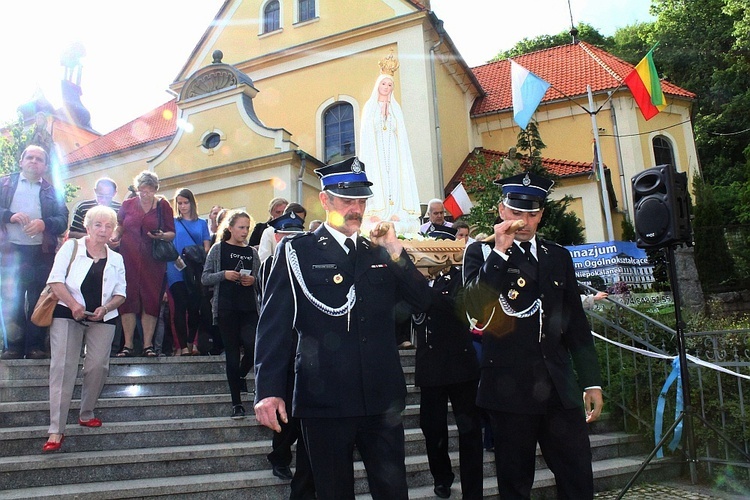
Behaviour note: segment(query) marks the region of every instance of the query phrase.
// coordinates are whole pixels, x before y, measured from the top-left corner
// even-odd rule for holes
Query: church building
[[[317,198],[319,183],[313,169],[358,153],[363,109],[381,72],[380,62],[393,56],[398,66],[393,75],[393,96],[400,105],[410,146],[420,203],[445,196],[461,180],[471,155],[480,150],[497,158],[515,145],[519,129],[512,119],[510,61],[504,60],[470,69],[426,0],[226,0],[176,77],[169,85],[176,98],[66,155],[66,181],[82,187],[82,199],[88,198],[96,178],[110,176],[124,189],[140,170],[153,170],[162,182],[160,193],[170,199],[176,188],[191,188],[204,211],[213,205],[245,209],[258,220],[266,220],[268,201],[278,196],[304,204],[312,219],[324,216]],[[572,210],[584,221],[587,241],[609,240],[600,184],[592,174],[593,132],[586,87],[591,86],[608,192],[617,240],[622,218],[632,219],[630,177],[660,163],[671,163],[691,177],[699,170],[690,118],[694,94],[662,81],[668,107],[651,120],[644,120],[623,80],[634,67],[585,42],[573,43],[521,56],[514,60],[552,84],[535,115],[542,139],[548,146],[543,152],[547,168],[561,177],[552,197],[573,196]]]

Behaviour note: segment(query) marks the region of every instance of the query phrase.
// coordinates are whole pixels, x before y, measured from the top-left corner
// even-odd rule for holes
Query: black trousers
[[[432,387],[420,387],[421,396],[420,405],[420,426],[425,437],[426,447],[430,469],[436,485],[452,486],[454,479],[449,452],[448,421],[448,403],[450,399],[459,434],[459,456],[462,496],[465,499],[481,499],[483,490],[483,453],[481,419],[479,410],[475,403],[478,379],[455,384]]]
[[[296,441],[296,466],[291,484],[290,500],[306,500],[315,498],[316,491],[308,454],[302,436],[300,420],[290,416],[288,424],[280,421],[281,433],[274,433],[272,441],[273,451],[266,456],[273,466],[290,466],[292,459],[291,447]]]
[[[593,498],[593,485],[592,458],[585,417],[582,409],[565,409],[558,403],[549,406],[546,414],[535,415],[517,414],[488,410],[491,419],[495,442],[495,454],[498,485],[500,496],[503,500],[528,499],[532,488],[535,470],[536,444],[539,443],[545,461],[555,477],[558,499],[584,500]]]
[[[318,498],[329,500],[354,499],[354,482],[353,455],[355,444],[361,456],[366,469],[370,493],[374,500],[408,500],[405,465],[405,443],[403,423],[400,412],[390,412],[380,415],[357,417],[325,418],[301,418],[302,430],[309,456]]]
[[[242,404],[240,395],[241,385],[240,379],[245,377],[249,372],[253,363],[255,338],[258,320],[257,312],[243,311],[219,310],[219,326],[225,349],[227,378],[233,405]]]
[[[186,348],[187,344],[193,344],[200,325],[200,315],[201,297],[195,293],[190,293],[186,284],[184,281],[179,281],[172,284],[169,288],[173,301],[173,322],[180,348]]]

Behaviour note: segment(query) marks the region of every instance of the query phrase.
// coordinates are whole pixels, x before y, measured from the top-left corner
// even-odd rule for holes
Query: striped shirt
[[[84,219],[87,212],[92,208],[98,205],[96,199],[86,200],[79,203],[75,210],[69,230],[70,231],[85,233],[87,232],[84,226]],[[117,213],[121,207],[121,203],[116,201],[112,200],[109,206]]]

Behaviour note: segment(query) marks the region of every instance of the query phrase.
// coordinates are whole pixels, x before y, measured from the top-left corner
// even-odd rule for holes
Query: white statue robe
[[[387,118],[383,117],[381,104],[378,100],[378,87],[383,79],[392,77],[382,74],[377,80],[371,96],[363,108],[361,123],[358,158],[364,163],[368,179],[372,184],[373,195],[368,201],[362,227],[364,234],[368,234],[370,229],[379,221],[395,221],[397,234],[417,234],[419,226],[420,205],[413,163],[401,108],[392,95],[388,104],[389,112]]]

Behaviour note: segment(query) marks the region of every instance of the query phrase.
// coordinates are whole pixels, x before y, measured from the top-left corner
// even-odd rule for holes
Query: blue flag
[[[513,112],[514,120],[522,129],[526,129],[528,124],[550,85],[549,83],[535,75],[525,68],[511,60],[511,76],[512,92]]]

